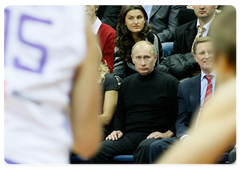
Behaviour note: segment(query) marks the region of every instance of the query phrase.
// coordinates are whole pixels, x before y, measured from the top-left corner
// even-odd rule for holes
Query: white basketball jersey
[[[5,50],[4,63],[5,67],[4,71],[5,91],[4,114],[4,151],[5,159],[18,163],[33,163],[40,164],[55,163],[60,164],[69,162],[69,152],[72,145],[72,135],[69,120],[66,111],[66,107],[69,103],[69,94],[72,86],[72,82],[76,67],[79,65],[84,58],[86,51],[85,18],[85,11],[84,6],[8,6],[5,10],[5,34],[4,45]]]

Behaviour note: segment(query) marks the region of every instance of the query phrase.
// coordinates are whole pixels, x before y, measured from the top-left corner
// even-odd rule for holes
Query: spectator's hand
[[[164,137],[163,133],[159,132],[154,132],[150,134],[147,138],[147,139],[154,138],[159,139],[163,139]]]
[[[147,138],[148,139],[153,138],[160,139],[169,138],[173,136],[173,134],[169,129],[167,132],[163,133],[157,131],[150,134]]]
[[[123,135],[123,133],[119,130],[115,131],[114,130],[111,134],[106,137],[106,140],[116,140],[120,139]]]

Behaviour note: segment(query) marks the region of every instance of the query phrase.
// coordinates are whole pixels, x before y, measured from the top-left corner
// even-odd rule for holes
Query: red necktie
[[[205,96],[204,103],[203,102],[202,108],[209,102],[212,96],[212,86],[213,88],[211,80],[214,76],[212,75],[205,75],[204,78],[206,78],[208,82],[208,84]],[[199,112],[195,126],[196,129],[198,123],[201,112],[200,110]]]
[[[213,88],[212,83],[211,81],[214,76],[212,75],[205,75],[204,78],[206,78],[208,82],[208,84],[205,97],[204,102],[202,107],[207,104],[210,100],[212,96],[212,86]]]

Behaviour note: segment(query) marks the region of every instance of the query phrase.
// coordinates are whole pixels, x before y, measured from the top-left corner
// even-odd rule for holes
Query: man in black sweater
[[[177,79],[170,75],[158,71],[154,69],[154,65],[157,59],[156,51],[153,45],[147,41],[140,41],[133,46],[132,53],[132,59],[135,66],[139,73],[134,74],[124,79],[120,87],[119,92],[118,101],[115,118],[114,119],[114,130],[106,139],[102,144],[99,153],[94,158],[90,159],[90,163],[110,163],[113,157],[117,155],[128,154],[134,154],[134,151],[137,149],[140,142],[147,138],[168,138],[173,136],[175,132],[175,123],[178,111],[177,91],[179,83]]]

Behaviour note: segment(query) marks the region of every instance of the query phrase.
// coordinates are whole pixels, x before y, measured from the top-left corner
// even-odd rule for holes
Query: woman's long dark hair
[[[130,31],[129,30],[125,24],[125,18],[127,14],[129,11],[138,9],[139,10],[143,13],[145,19],[148,20],[148,17],[146,12],[142,6],[140,5],[127,5],[123,7],[119,15],[118,19],[118,23],[116,29],[116,34],[117,38],[115,41],[115,46],[119,49],[116,53],[120,58],[121,56],[121,60],[124,60],[128,62],[131,62],[131,50],[135,42],[132,36],[132,32]],[[143,29],[139,32],[138,37],[142,40],[146,39],[149,31],[151,29],[151,25],[145,22]]]

